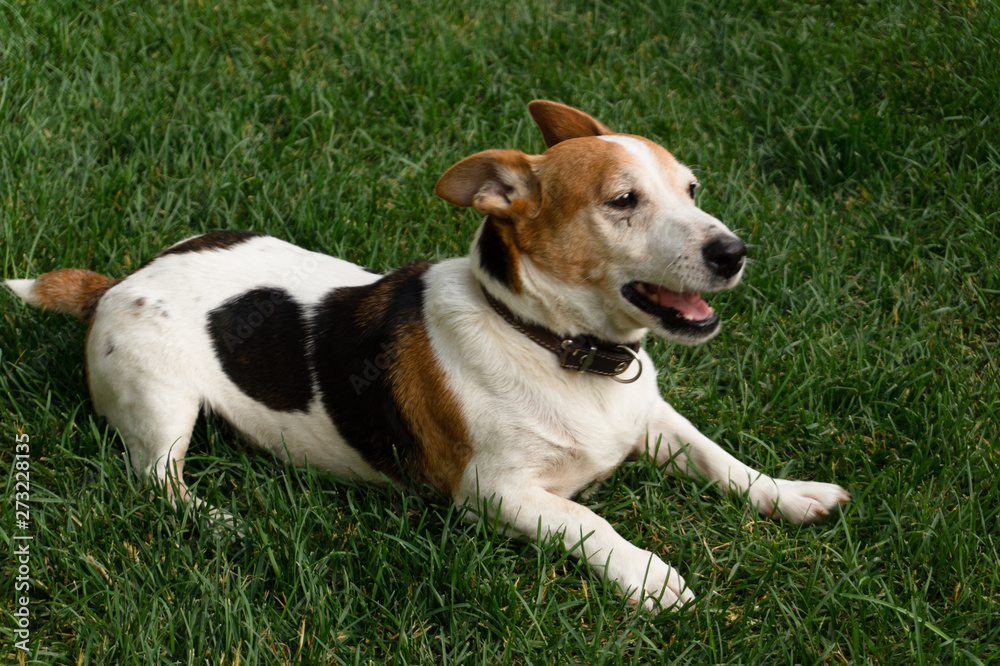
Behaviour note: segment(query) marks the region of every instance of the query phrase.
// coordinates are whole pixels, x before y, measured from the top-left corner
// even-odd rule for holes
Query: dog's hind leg
[[[92,380],[92,391],[96,408],[120,434],[129,453],[131,464],[137,473],[163,489],[171,502],[190,499],[183,476],[184,462],[193,429],[200,410],[199,400],[158,390],[154,395],[132,386],[117,384],[113,396],[103,396],[93,386],[99,383]]]
[[[203,503],[190,492],[183,476],[185,459],[194,427],[201,410],[201,399],[190,383],[170,372],[159,374],[151,373],[126,349],[116,349],[109,354],[107,345],[98,343],[92,335],[88,345],[88,379],[95,408],[120,434],[128,451],[131,463],[136,472],[162,491],[174,506],[187,500],[197,507],[208,507],[211,518],[231,521],[230,516]],[[102,357],[94,358],[92,352],[96,352]]]
[[[159,490],[176,507],[182,502],[190,502],[193,507],[207,511],[213,523],[223,522],[231,525],[235,522],[230,514],[201,500],[190,491],[183,476],[185,460],[193,429],[200,411],[200,401],[193,398],[159,393],[154,395],[131,395],[129,402],[116,404],[109,409],[107,404],[98,409],[118,431],[124,440],[133,468]]]
[[[201,500],[190,491],[183,476],[186,456],[194,427],[201,409],[199,398],[180,392],[172,392],[161,384],[153,388],[147,383],[143,385],[123,383],[119,377],[112,399],[98,399],[98,394],[92,377],[92,393],[95,398],[95,407],[120,434],[128,451],[132,467],[176,507],[187,501],[201,512],[206,512],[214,530],[226,526],[222,532],[232,537],[236,522],[232,515]]]

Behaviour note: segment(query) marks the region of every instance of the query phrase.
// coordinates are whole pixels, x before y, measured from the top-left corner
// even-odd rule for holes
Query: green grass
[[[856,496],[841,516],[807,530],[766,521],[697,480],[666,478],[646,463],[626,464],[588,503],[633,541],[680,567],[700,598],[699,606],[682,615],[637,613],[557,548],[509,542],[492,525],[465,521],[456,507],[420,496],[339,482],[313,470],[288,468],[247,448],[214,422],[198,425],[188,469],[196,494],[245,518],[249,530],[243,543],[220,542],[197,514],[173,510],[132,475],[117,437],[91,411],[82,364],[83,325],[26,308],[7,292],[0,293],[0,395],[4,497],[0,535],[14,549],[14,438],[31,436],[30,654],[14,648],[14,554],[0,555],[0,653],[11,663],[81,664],[838,663],[1000,663],[1000,375],[997,368],[1000,331],[1000,9],[992,2],[875,1],[475,2],[93,2],[11,0],[0,3],[0,218],[3,277],[25,277],[68,265],[123,276],[165,245],[210,228],[252,228],[377,269],[464,254],[478,220],[433,198],[433,183],[450,164],[475,151],[497,147],[543,150],[524,105],[538,96],[577,105],[614,128],[654,137],[692,166],[704,185],[699,202],[748,241],[751,260],[743,287],[713,301],[726,319],[721,337],[695,350],[649,341],[667,398],[708,434],[768,473],[840,482]]]

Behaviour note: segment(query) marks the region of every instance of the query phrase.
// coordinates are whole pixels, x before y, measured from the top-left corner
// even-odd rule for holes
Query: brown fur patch
[[[619,146],[599,140],[578,140],[561,143],[547,152],[539,169],[542,192],[543,205],[535,219],[518,225],[517,247],[543,270],[563,281],[580,284],[590,284],[602,267],[611,261],[610,248],[586,228],[586,220],[581,219],[581,210],[613,196],[624,151]]]
[[[430,266],[430,262],[416,262],[415,264],[398,269],[390,273],[378,281],[372,284],[358,304],[355,314],[355,323],[361,327],[366,327],[392,314],[387,311],[392,305],[401,284],[412,279],[414,275],[422,275]]]
[[[98,303],[105,293],[120,281],[94,272],[80,269],[62,269],[40,275],[34,283],[31,294],[31,303],[40,308],[75,316],[86,322],[90,322]]]
[[[335,289],[320,303],[314,315],[312,363],[323,404],[342,437],[375,469],[402,483],[430,484],[449,496],[455,490],[471,457],[471,445],[459,403],[449,387],[431,347],[423,316],[424,276],[430,265],[423,262],[396,270],[373,284]]]
[[[614,244],[610,244],[589,225],[588,208],[596,209],[623,191],[635,186],[629,172],[636,167],[637,158],[621,145],[595,138],[581,138],[559,144],[545,153],[537,169],[542,192],[542,207],[533,219],[518,220],[516,247],[543,270],[565,282],[593,287],[598,286],[606,274],[604,267],[617,264]],[[630,135],[622,135],[644,143],[666,177],[668,186],[677,193],[680,201],[692,204],[688,192],[693,175],[665,149],[646,138]],[[620,285],[611,285],[616,291]]]
[[[472,452],[461,409],[456,398],[447,384],[443,371],[436,361],[424,322],[408,322],[397,341],[398,354],[389,371],[393,394],[401,413],[421,446],[422,457],[418,474],[426,481],[450,497],[457,487],[472,456]]]

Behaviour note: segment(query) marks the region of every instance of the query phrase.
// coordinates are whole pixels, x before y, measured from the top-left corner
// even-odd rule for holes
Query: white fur
[[[30,304],[36,304],[32,295],[32,291],[35,283],[34,279],[10,279],[5,281],[6,286],[18,296]]]

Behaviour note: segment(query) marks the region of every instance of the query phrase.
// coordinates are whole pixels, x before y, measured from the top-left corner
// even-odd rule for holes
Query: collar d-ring
[[[625,350],[632,355],[638,364],[638,371],[636,375],[628,379],[620,379],[616,376],[612,377],[617,383],[628,384],[635,382],[642,374],[643,369],[642,362],[637,352],[629,346],[623,345],[619,345],[619,347]]]

